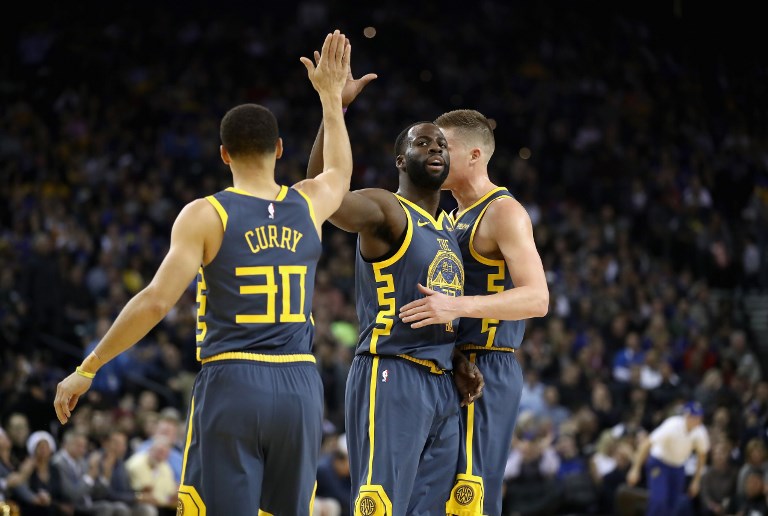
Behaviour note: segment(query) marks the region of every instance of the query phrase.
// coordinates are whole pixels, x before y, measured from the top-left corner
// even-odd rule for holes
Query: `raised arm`
[[[535,245],[530,217],[523,206],[514,199],[503,198],[493,202],[489,207],[474,238],[482,236],[484,240],[496,242],[506,264],[515,288],[488,295],[451,297],[435,292],[420,285],[419,289],[427,297],[412,302],[402,307],[400,315],[403,321],[413,323],[412,327],[416,328],[431,324],[441,324],[459,317],[488,318],[503,320],[519,320],[547,315],[549,301],[549,292],[541,260]]]
[[[348,73],[351,46],[343,34],[337,30],[332,34],[328,34],[324,42],[320,56],[316,56],[317,65],[304,56],[300,59],[307,69],[309,78],[320,97],[325,125],[330,137],[323,143],[323,151],[326,158],[323,170],[312,179],[298,183],[293,187],[304,192],[312,201],[315,213],[317,228],[319,232],[323,222],[339,208],[345,193],[349,190],[352,171],[352,157],[349,139],[342,112],[341,92]]]
[[[169,250],[150,284],[127,303],[103,338],[78,369],[58,384],[54,405],[58,419],[64,425],[68,420],[79,399],[91,386],[91,379],[103,365],[138,342],[156,325],[160,322],[175,304],[195,277],[208,252],[206,242],[215,241],[217,234],[219,246],[223,232],[220,220],[212,205],[203,199],[199,199],[189,204],[180,212],[173,226]]]
[[[329,217],[330,222],[340,228],[350,232],[363,232],[366,227],[378,225],[385,219],[385,215],[374,199],[369,199],[367,191],[347,192],[339,209]],[[307,168],[307,178],[316,178],[324,169],[325,143],[325,120],[320,125],[317,135],[312,147]],[[350,66],[341,95],[344,111],[348,107],[365,87],[369,83],[377,78],[377,74],[367,74],[357,80],[353,77]],[[319,61],[320,55],[315,51],[315,62]]]

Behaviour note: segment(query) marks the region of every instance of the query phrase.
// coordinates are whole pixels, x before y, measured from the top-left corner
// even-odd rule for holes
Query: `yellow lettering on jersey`
[[[273,225],[261,226],[245,232],[244,237],[252,253],[256,254],[262,250],[272,248],[280,248],[287,249],[295,253],[298,242],[303,237],[303,233],[286,226],[281,227],[279,232],[277,226]]]
[[[268,248],[268,242],[264,226],[259,226],[261,227],[256,228],[256,231],[258,239],[259,248],[262,249]]]
[[[283,226],[281,238],[280,247],[286,249],[290,249],[291,247],[290,243],[291,237],[291,228]]]
[[[303,312],[304,308],[306,292],[305,285],[307,270],[307,266],[279,266],[279,270],[282,280],[282,312],[280,316],[280,322],[306,322],[306,316]],[[299,313],[291,313],[291,284],[290,279],[292,275],[299,275],[299,288],[300,294]]]
[[[205,338],[207,331],[207,327],[206,322],[200,320],[206,315],[207,297],[204,292],[207,288],[202,267],[199,268],[199,278],[197,286],[196,300],[198,304],[197,319],[197,328],[199,331],[196,336],[196,342],[202,342]]]
[[[487,289],[489,294],[503,292],[504,290],[505,265],[503,261],[498,266],[498,273],[489,273],[487,280]],[[493,345],[496,331],[500,321],[496,319],[482,318],[481,333],[488,333],[486,344],[487,348]],[[500,280],[500,284],[495,283]]]
[[[437,240],[439,244],[441,249],[445,251],[451,251],[451,248],[449,244],[449,241],[446,239],[437,238]]]
[[[296,251],[296,246],[301,238],[303,237],[303,233],[300,232],[296,230],[293,230],[293,242],[294,240],[293,247],[290,249],[295,253]]]
[[[236,276],[261,276],[265,279],[263,284],[249,285],[240,285],[239,290],[240,294],[247,295],[261,294],[267,296],[266,313],[258,314],[237,314],[235,320],[237,324],[277,323],[276,308],[276,301],[278,290],[282,290],[282,310],[278,322],[290,322],[301,323],[306,322],[307,318],[304,309],[306,298],[306,284],[307,266],[288,265],[286,266],[273,266],[239,267],[235,269]],[[291,276],[298,276],[299,304],[296,312],[292,312],[292,295]],[[276,271],[280,274],[281,280],[279,286],[275,279]]]
[[[240,294],[260,294],[267,295],[267,312],[264,314],[236,314],[236,323],[275,323],[275,300],[278,287],[275,281],[275,271],[273,266],[258,266],[256,267],[237,267],[235,270],[236,276],[264,276],[265,280],[265,284],[261,285],[240,285]]]
[[[276,226],[270,224],[267,228],[269,237],[269,247],[279,247],[278,239],[277,234],[277,230]]]

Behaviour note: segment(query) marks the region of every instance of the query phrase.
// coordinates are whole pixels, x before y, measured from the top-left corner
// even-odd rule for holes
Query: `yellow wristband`
[[[86,378],[91,379],[95,378],[95,373],[85,372],[87,371],[82,370],[80,366],[79,365],[76,369],[75,373]]]

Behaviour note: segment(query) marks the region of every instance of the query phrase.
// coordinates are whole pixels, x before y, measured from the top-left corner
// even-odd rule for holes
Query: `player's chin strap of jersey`
[[[462,474],[458,474],[456,482],[451,492],[450,497],[446,505],[446,514],[454,516],[483,516],[483,510],[484,491],[482,478],[476,475]]]

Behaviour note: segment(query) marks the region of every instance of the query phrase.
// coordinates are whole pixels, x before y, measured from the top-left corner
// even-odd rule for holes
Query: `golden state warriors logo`
[[[376,512],[377,507],[376,502],[371,496],[366,496],[361,498],[359,502],[359,510],[361,515],[366,516],[373,516]]]
[[[455,490],[454,497],[457,502],[461,505],[469,505],[474,499],[475,495],[474,491],[471,486],[466,485],[462,485]]]
[[[437,238],[440,248],[435,257],[428,268],[427,287],[435,291],[454,297],[463,295],[464,273],[462,262],[449,246],[449,240]],[[452,323],[448,322],[446,326],[446,331],[453,331]]]

